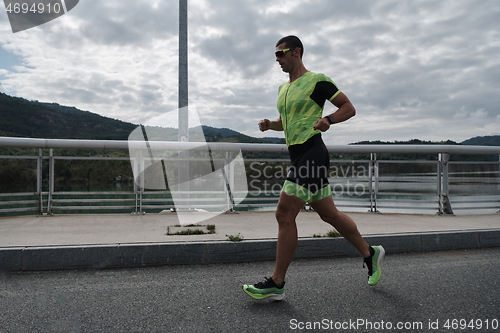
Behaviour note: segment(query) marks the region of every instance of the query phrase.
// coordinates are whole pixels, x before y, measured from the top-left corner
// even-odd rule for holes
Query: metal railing
[[[329,177],[336,205],[345,210],[379,212],[436,212],[440,214],[452,214],[456,211],[471,212],[500,211],[500,159],[476,162],[461,161],[450,161],[450,154],[500,155],[500,147],[445,145],[360,145],[338,146],[328,146],[330,153],[369,153],[370,159],[346,160],[332,160]],[[171,191],[150,191],[138,185],[136,181],[127,189],[95,190],[90,186],[82,190],[65,190],[56,186],[55,179],[58,174],[57,163],[69,162],[80,163],[88,162],[127,163],[132,171],[130,157],[73,156],[54,156],[54,149],[118,149],[127,150],[135,145],[140,147],[144,142],[93,140],[75,140],[12,138],[0,138],[0,147],[38,148],[38,155],[1,155],[0,160],[18,160],[31,161],[35,180],[31,190],[3,191],[0,195],[0,215],[34,211],[38,215],[62,212],[130,212],[138,214],[176,208]],[[247,196],[236,208],[229,199],[224,210],[269,208],[276,205],[288,162],[286,159],[271,159],[247,158],[245,162],[248,183]],[[287,151],[286,146],[277,144],[239,144],[219,143],[207,143],[211,152],[229,152],[233,151],[282,153]],[[154,148],[175,151],[195,151],[207,148],[191,142],[149,142]],[[379,153],[435,154],[437,160],[380,160],[376,158]],[[211,209],[214,197],[227,194],[214,191],[208,194],[189,191],[188,196],[198,196],[195,200],[188,198],[188,206],[196,202],[195,208]],[[231,195],[242,194],[233,188]],[[232,156],[226,155],[226,163]],[[137,159],[131,163],[143,163]],[[226,169],[231,179],[231,170]]]

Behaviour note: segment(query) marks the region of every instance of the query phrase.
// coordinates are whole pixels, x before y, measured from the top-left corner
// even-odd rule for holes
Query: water
[[[383,213],[434,214],[438,211],[437,183],[436,175],[392,174],[379,177],[377,200],[377,210]],[[450,178],[449,198],[455,214],[497,213],[500,209],[500,178],[495,175],[476,175],[472,177],[468,175],[455,175]],[[56,185],[54,198],[59,200],[84,199],[97,199],[130,200],[126,202],[106,203],[59,203],[58,206],[82,206],[125,205],[129,207],[124,209],[98,209],[96,213],[129,213],[134,211],[135,204],[134,183],[129,181],[99,182],[60,182]],[[370,205],[369,178],[355,176],[353,177],[335,177],[330,179],[335,201],[340,210],[348,212],[365,212],[370,211]],[[265,184],[262,182],[249,182],[248,189],[252,191],[241,204],[236,206],[235,211],[272,211],[276,209],[277,199],[281,189],[282,180],[271,180]],[[36,212],[14,213],[6,213],[1,210],[18,207],[37,207],[37,204],[7,204],[7,201],[16,201],[37,200],[35,185],[25,186],[19,184],[7,185],[0,183],[0,217],[24,214],[36,214]],[[149,192],[153,194],[144,195],[145,204],[149,198],[161,201],[149,205],[158,205],[173,204],[170,194]],[[220,188],[222,184],[213,184],[208,187],[206,183],[194,184],[190,191],[200,191],[207,188]],[[203,198],[214,197],[214,194],[199,194],[193,195],[193,202],[197,205],[202,205]],[[96,211],[85,209],[57,211],[55,213],[95,213]],[[204,207],[210,211],[218,211],[225,210],[225,206],[219,202],[217,207]],[[18,197],[7,195],[1,193],[25,193],[30,191],[33,195]],[[147,213],[156,213],[165,208],[148,208]],[[78,192],[84,195],[57,194],[57,192]],[[100,194],[92,194],[92,192],[107,192]],[[259,207],[249,207],[249,205],[259,205]],[[252,201],[252,199],[259,198],[259,201]],[[44,208],[48,205],[45,201]]]
[[[377,198],[376,205],[377,211],[384,213],[429,214],[436,214],[439,210],[437,176],[433,174],[424,175],[420,174],[390,174],[379,177]],[[466,178],[456,176],[451,178],[449,189],[449,199],[455,214],[466,214],[495,213],[500,211],[500,177],[470,177]],[[351,212],[366,212],[371,210],[370,201],[369,179],[360,177],[344,177],[342,178],[331,178],[330,182],[337,207],[342,211]],[[276,205],[266,205],[258,208],[246,208],[246,210],[257,211],[267,211],[276,209]]]

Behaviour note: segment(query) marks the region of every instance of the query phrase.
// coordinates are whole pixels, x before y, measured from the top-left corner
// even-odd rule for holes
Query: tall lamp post
[[[188,95],[188,19],[188,11],[187,0],[179,0],[179,43],[178,86],[178,141],[183,142],[189,142],[189,126]],[[189,192],[189,151],[180,151],[179,154],[178,170],[179,190],[183,192]],[[189,207],[189,193],[179,195],[184,199],[186,203]]]

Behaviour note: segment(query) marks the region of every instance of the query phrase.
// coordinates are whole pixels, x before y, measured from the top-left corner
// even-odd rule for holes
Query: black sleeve
[[[315,88],[310,96],[310,98],[316,102],[319,106],[323,107],[326,100],[328,100],[338,92],[338,88],[332,82],[326,81],[319,81],[321,82],[317,82]]]

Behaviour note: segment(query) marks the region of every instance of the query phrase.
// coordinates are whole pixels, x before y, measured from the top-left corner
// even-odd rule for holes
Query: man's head
[[[299,48],[300,50],[300,58],[302,58],[304,50],[304,49],[303,45],[301,41],[297,36],[292,35],[281,38],[276,44],[276,48],[277,47],[282,44],[285,44],[286,48],[291,48],[289,49],[295,48]]]
[[[276,54],[276,60],[280,65],[283,71],[289,74],[295,72],[299,69],[303,69],[302,57],[303,51],[303,47],[302,43],[298,37],[294,36],[287,36],[282,38],[277,42],[275,56]]]

